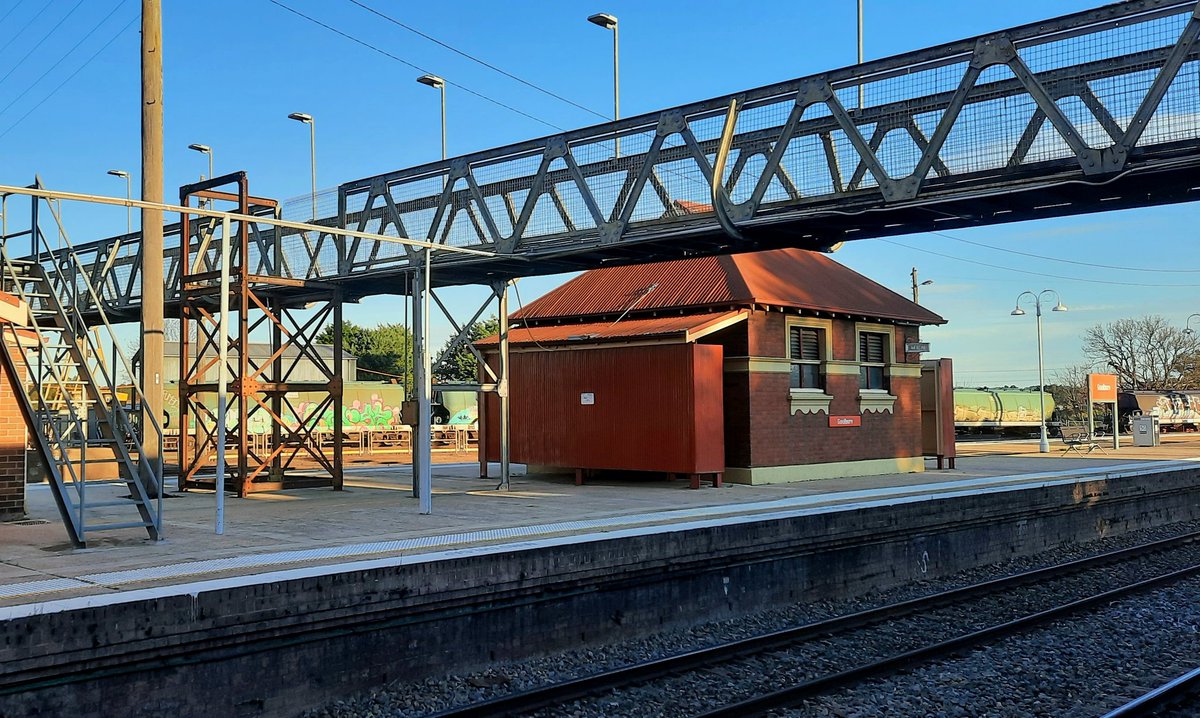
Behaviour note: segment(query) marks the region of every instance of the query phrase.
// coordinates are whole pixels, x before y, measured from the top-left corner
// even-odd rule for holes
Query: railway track
[[[758,715],[797,704],[807,698],[925,662],[942,658],[1126,596],[1200,575],[1200,562],[1194,554],[1171,568],[1127,580],[1118,588],[1076,590],[1073,597],[1049,605],[1020,593],[1044,591],[1055,582],[1087,579],[1091,572],[1119,566],[1138,567],[1152,556],[1163,556],[1193,547],[1200,541],[1199,531],[872,609],[624,667],[439,712],[436,718],[531,715],[548,708],[562,709],[566,704],[604,695],[608,705],[621,705],[623,699],[613,691],[649,691],[659,682],[672,682],[695,674],[712,683],[711,669],[762,660],[807,647],[818,650],[830,640],[856,640],[865,645],[874,645],[873,633],[895,629],[905,622],[936,622],[939,614],[967,609],[972,616],[978,611],[971,606],[989,601],[1017,605],[1015,610],[994,611],[1004,617],[939,640],[927,641],[879,656],[863,657],[852,664],[818,670],[818,674],[779,690],[761,691],[713,709],[710,705],[697,713],[708,718]]]
[[[1105,714],[1100,718],[1147,718],[1151,716],[1171,716],[1173,709],[1183,702],[1195,699],[1200,693],[1200,667],[1173,679],[1155,688],[1127,703]]]

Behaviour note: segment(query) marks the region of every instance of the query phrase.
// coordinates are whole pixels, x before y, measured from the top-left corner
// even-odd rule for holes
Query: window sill
[[[823,412],[829,414],[829,407],[832,397],[819,389],[791,389],[789,394],[790,398],[790,412],[792,416],[797,413],[812,414]]]
[[[859,401],[859,405],[860,413],[892,413],[894,408],[896,397],[883,390],[860,390]]]

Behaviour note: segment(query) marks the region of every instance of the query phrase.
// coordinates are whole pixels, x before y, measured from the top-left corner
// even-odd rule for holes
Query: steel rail
[[[1200,531],[1197,531],[1051,566],[1032,570],[963,587],[795,627],[619,668],[435,713],[431,718],[483,718],[489,716],[514,716],[678,673],[717,665],[755,654],[773,651],[810,639],[824,637],[974,598],[1058,576],[1062,576],[1200,541]],[[740,716],[749,714],[732,712],[712,715]],[[1189,570],[1200,571],[1200,566]]]
[[[695,718],[744,718],[764,715],[773,710],[790,707],[814,695],[853,685],[867,679],[887,675],[918,663],[950,657],[966,649],[978,647],[990,642],[1017,634],[1073,613],[1097,607],[1114,600],[1200,575],[1200,563],[1190,567],[1129,584],[1084,598],[1059,605],[1009,621],[834,674],[827,675],[795,686],[700,714]]]
[[[1200,691],[1200,667],[1177,677],[1131,701],[1105,714],[1099,718],[1140,718],[1156,715],[1161,711],[1178,703]]]

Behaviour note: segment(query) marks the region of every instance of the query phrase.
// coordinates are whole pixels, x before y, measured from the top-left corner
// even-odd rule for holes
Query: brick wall
[[[791,414],[788,375],[781,373],[731,373],[726,380],[726,402],[747,401],[748,409],[743,413],[734,405],[726,409],[726,449],[729,466],[754,467],[843,462],[921,456],[920,380],[916,377],[889,377],[889,392],[896,397],[892,413],[862,413],[860,427],[829,428],[829,415],[854,416],[860,415],[858,375],[826,375],[826,393],[833,397],[828,413]],[[780,312],[755,312],[746,325],[749,355],[761,357],[787,357],[786,315]],[[831,359],[853,361],[857,360],[857,339],[854,321],[834,320]],[[902,350],[905,342],[918,340],[916,327],[895,327],[892,332],[899,362],[907,361]],[[909,356],[916,363],[920,357]]]
[[[13,390],[13,381],[6,370],[0,372],[0,521],[23,517],[25,512],[25,461],[26,427]],[[19,365],[20,359],[14,353],[14,357]]]

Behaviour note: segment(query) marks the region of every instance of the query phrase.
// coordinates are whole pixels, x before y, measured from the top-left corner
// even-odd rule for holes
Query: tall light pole
[[[445,80],[437,75],[427,74],[417,78],[418,83],[440,90],[441,98],[441,156],[443,160],[447,158],[446,121],[445,90],[446,85]]]
[[[588,22],[613,32],[613,65],[614,87],[614,121],[620,120],[619,87],[619,40],[618,19],[613,15],[606,13],[596,13],[587,18]],[[620,157],[619,136],[614,138],[616,157]]]
[[[118,170],[109,170],[106,174],[116,177],[125,179],[127,187],[127,200],[131,200],[131,176],[128,171]],[[127,205],[127,234],[131,234],[132,230],[132,205]]]
[[[208,159],[208,179],[212,179],[213,175],[213,151],[211,147],[201,144],[189,144],[188,149],[207,155]]]
[[[412,297],[413,326],[415,330],[413,372],[418,408],[418,423],[413,444],[413,491],[419,502],[419,511],[422,515],[431,513],[431,438],[430,434],[431,412],[430,400],[432,391],[431,372],[431,357],[428,344],[431,251],[426,247],[423,251],[422,266],[417,269],[415,286],[410,286]],[[439,76],[427,74],[417,78],[418,83],[439,90],[441,101],[441,128],[442,160],[447,158],[447,139],[445,105],[445,80]],[[443,191],[446,186],[443,178]]]
[[[934,284],[933,280],[925,280],[918,283],[918,271],[916,267],[913,267],[911,272],[912,284],[912,295],[914,303],[919,303],[919,287]]]
[[[863,44],[863,0],[857,0],[857,64],[861,65],[864,61]],[[862,111],[864,103],[864,86],[861,82],[858,86],[858,109]]]
[[[1187,317],[1185,324],[1185,328],[1184,333],[1190,335],[1194,333],[1194,331],[1191,327],[1192,320],[1196,318],[1200,318],[1200,313],[1193,313]]]
[[[317,177],[315,151],[315,123],[314,119],[311,115],[297,112],[289,114],[288,118],[308,125],[310,130],[310,161],[311,167],[312,205],[312,219],[314,223],[318,217],[317,196]]]
[[[1045,392],[1042,329],[1042,299],[1044,295],[1053,295],[1056,300],[1056,304],[1051,311],[1060,312],[1067,311],[1067,307],[1062,303],[1061,298],[1055,290],[1046,289],[1036,294],[1031,291],[1022,292],[1017,298],[1015,307],[1010,315],[1017,316],[1022,316],[1026,313],[1020,306],[1021,300],[1027,296],[1033,299],[1036,311],[1036,320],[1038,351],[1039,390],[1040,412],[1040,452],[1046,454],[1049,450],[1049,445],[1046,426],[1045,405]]]

